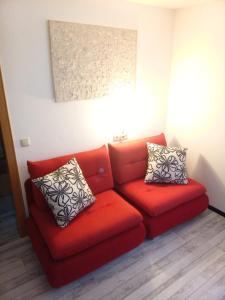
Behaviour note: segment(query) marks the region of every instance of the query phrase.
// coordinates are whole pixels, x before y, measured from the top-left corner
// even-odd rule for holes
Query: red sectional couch
[[[50,283],[54,287],[58,287],[67,283],[99,267],[109,261],[139,245],[144,240],[146,233],[144,228],[142,215],[132,206],[113,190],[113,181],[107,148],[104,146],[98,149],[37,162],[28,162],[28,168],[31,178],[36,178],[52,172],[64,164],[73,157],[75,156],[91,189],[96,198],[95,203],[80,214],[64,229],[58,227],[42,195],[29,178],[25,184],[30,216],[27,221],[28,232],[37,255]]]
[[[146,227],[148,237],[152,238],[181,223],[190,219],[201,213],[208,207],[208,198],[206,194],[206,190],[204,186],[192,179],[189,179],[189,183],[186,185],[164,184],[145,184],[144,179],[147,168],[148,155],[147,151],[146,142],[158,144],[166,146],[166,142],[164,134],[156,136],[117,144],[109,144],[109,150],[116,189],[125,199],[140,211],[144,218],[144,222]]]
[[[30,216],[27,220],[28,232],[37,255],[50,283],[53,287],[59,287],[97,268],[120,255],[132,249],[142,243],[146,235],[152,238],[179,224],[196,216],[208,207],[208,200],[204,186],[190,178],[188,185],[160,184],[144,184],[144,179],[147,167],[147,160],[148,156],[146,142],[166,145],[165,135],[161,135],[118,144],[109,144],[109,154],[106,145],[98,149],[35,162],[28,161],[28,169],[31,177],[25,183],[29,212]],[[82,170],[88,184],[96,198],[96,202],[82,212],[65,228],[58,227],[41,193],[33,183],[31,179],[45,175],[55,170],[69,161],[72,157],[76,158]]]

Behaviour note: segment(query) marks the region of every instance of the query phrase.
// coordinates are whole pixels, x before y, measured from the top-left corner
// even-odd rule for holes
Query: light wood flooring
[[[102,299],[111,300],[131,300],[152,299],[156,300],[175,299],[191,299],[210,300],[225,299],[225,218],[209,210],[193,220],[176,228],[153,240],[147,240],[139,247],[80,279],[59,289],[54,289],[49,286],[33,251],[28,237],[21,239],[16,239],[0,246],[0,299],[47,299],[55,299],[98,300]]]
[[[16,239],[20,237],[19,236],[17,228],[15,212],[11,210],[3,214],[0,214],[0,246],[7,244],[7,243]],[[1,260],[1,256],[0,258]],[[0,266],[1,268],[1,264]]]

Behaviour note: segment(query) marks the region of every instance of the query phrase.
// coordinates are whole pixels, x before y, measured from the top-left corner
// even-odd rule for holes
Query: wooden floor
[[[207,211],[187,224],[186,223],[153,240],[147,240],[139,247],[77,281],[59,289],[54,289],[49,286],[33,251],[28,237],[21,239],[17,238],[0,246],[0,299],[57,299],[96,300],[100,299],[113,300],[123,299],[128,300],[155,299],[191,299],[210,300],[225,299],[225,218],[211,211]]]
[[[16,217],[14,212],[12,211],[10,211],[3,214],[0,214],[0,246],[4,245],[11,241],[16,239],[19,238],[18,232],[17,230]],[[1,260],[1,256],[0,258]]]

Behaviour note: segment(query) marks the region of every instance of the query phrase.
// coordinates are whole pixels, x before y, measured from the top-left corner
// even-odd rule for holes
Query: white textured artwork
[[[51,52],[53,73],[56,101],[60,102],[98,98],[111,94],[118,88],[124,87],[134,88],[136,72],[136,55],[137,31],[133,30],[115,28],[100,26],[57,21],[49,21]]]

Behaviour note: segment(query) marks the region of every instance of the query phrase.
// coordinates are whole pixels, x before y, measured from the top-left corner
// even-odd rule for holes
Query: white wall
[[[127,101],[119,103],[116,108],[123,109],[123,115],[126,121],[127,132],[130,138],[160,133],[165,128],[169,76],[170,71],[173,16],[172,10],[152,8],[146,6],[129,3],[125,0],[38,0],[0,0],[0,63],[2,68],[16,152],[22,185],[27,176],[26,161],[44,159],[50,157],[97,147],[111,140],[118,119],[115,111],[115,105],[105,100],[96,100],[61,103],[54,103],[49,51],[49,42],[47,20],[49,19],[136,29],[138,30],[137,60],[137,100],[124,99]],[[31,144],[30,148],[20,148],[19,139],[27,136],[31,138]]]
[[[173,56],[172,63],[171,86],[167,126],[167,134],[172,144],[177,142],[188,148],[188,168],[190,175],[204,183],[207,186],[210,199],[210,204],[225,212],[225,37],[225,1],[214,1],[214,4],[198,6],[191,8],[178,10],[175,14]]]

